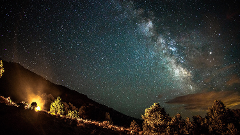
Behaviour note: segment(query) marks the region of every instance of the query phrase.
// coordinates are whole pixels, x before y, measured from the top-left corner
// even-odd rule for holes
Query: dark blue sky
[[[55,83],[68,87],[86,95],[90,98],[126,114],[136,117],[140,117],[144,110],[155,102],[159,102],[171,116],[181,112],[184,117],[199,114],[212,104],[215,98],[219,98],[230,108],[239,108],[239,85],[240,81],[239,66],[240,13],[237,1],[223,1],[217,2],[193,0],[189,1],[185,0],[181,1],[167,0],[161,1],[157,0],[145,1],[99,0],[85,0],[53,1],[6,1],[1,5],[0,42],[0,57],[4,60],[17,62],[32,71]],[[226,91],[230,96],[226,98]]]

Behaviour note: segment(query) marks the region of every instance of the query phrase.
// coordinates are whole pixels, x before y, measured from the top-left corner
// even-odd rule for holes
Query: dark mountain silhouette
[[[129,127],[132,120],[136,120],[139,125],[143,122],[141,120],[125,115],[115,110],[104,105],[98,103],[90,99],[85,95],[73,90],[71,90],[63,86],[54,84],[44,78],[25,68],[18,63],[10,62],[3,61],[3,66],[5,71],[0,79],[0,95],[6,97],[10,97],[15,102],[19,102],[28,100],[30,96],[34,95],[51,94],[55,99],[59,96],[61,97],[63,102],[70,103],[76,107],[80,108],[85,105],[88,109],[87,114],[88,112],[88,119],[100,121],[104,121],[106,118],[106,113],[109,113],[114,125]]]
[[[4,135],[43,135],[77,135],[81,134],[86,135],[125,135],[127,131],[118,130],[114,130],[110,129],[105,126],[100,126],[97,124],[91,123],[87,123],[82,121],[78,121],[74,119],[70,119],[65,117],[60,117],[56,115],[51,115],[44,111],[39,111],[37,112],[33,110],[27,109],[22,108],[5,104],[0,102],[0,126],[1,134]]]

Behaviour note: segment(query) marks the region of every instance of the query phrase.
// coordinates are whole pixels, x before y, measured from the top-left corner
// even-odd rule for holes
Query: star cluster
[[[144,113],[144,109],[148,107],[155,102],[159,102],[172,116],[178,112],[183,113],[187,113],[186,109],[180,108],[179,110],[179,105],[167,104],[168,101],[174,98],[185,95],[211,91],[221,91],[238,90],[239,78],[239,48],[240,30],[239,26],[240,18],[237,1],[229,2],[215,2],[189,1],[185,0],[180,2],[172,0],[160,1],[81,0],[59,1],[51,0],[53,1],[20,1],[16,2],[10,1],[6,1],[1,5],[0,44],[0,57],[4,60],[17,62],[34,72],[57,84],[65,86],[87,95],[89,98],[113,108],[130,116],[139,117]]]

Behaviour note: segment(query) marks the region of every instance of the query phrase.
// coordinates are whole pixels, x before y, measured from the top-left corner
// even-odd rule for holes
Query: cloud
[[[235,75],[232,75],[228,78],[231,78],[226,82],[227,83],[225,84],[230,86],[234,84],[239,84],[240,83],[240,79],[238,75],[234,74]]]
[[[224,67],[217,70],[214,70],[208,78],[204,79],[204,82],[207,83],[212,82],[210,81],[217,77],[220,77],[217,75],[222,75],[223,73],[229,70],[234,70],[232,69],[238,68],[238,64],[231,64],[233,65],[229,65]],[[229,77],[227,78],[230,78],[231,81],[231,79],[233,80],[228,83],[230,84],[226,83],[228,84],[226,85],[230,85],[234,83],[236,83],[239,81],[232,81],[234,80],[232,79],[236,80],[237,78],[237,77],[235,74],[234,76],[232,75]]]
[[[173,99],[165,103],[172,104],[184,104],[184,109],[192,111],[205,111],[210,107],[213,105],[213,101],[216,100],[220,100],[224,103],[227,108],[238,108],[240,105],[240,93],[239,93],[235,91],[218,91],[220,92],[215,91],[211,91],[211,92],[198,93],[194,94],[189,94],[184,96],[180,96]]]

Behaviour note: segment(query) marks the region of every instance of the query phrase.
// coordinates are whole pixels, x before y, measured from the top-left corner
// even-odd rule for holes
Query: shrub
[[[35,110],[36,106],[37,108],[37,103],[36,102],[32,102],[31,105],[31,109],[34,110]]]
[[[69,102],[68,105],[68,109],[74,110],[78,110],[78,108],[74,106],[74,105]]]
[[[140,127],[134,119],[131,123],[130,128],[130,130],[133,130],[137,132],[141,130]]]
[[[0,78],[1,78],[4,71],[3,64],[2,60],[0,60]]]
[[[79,109],[79,115],[80,117],[85,119],[88,118],[86,113],[87,107],[85,106],[81,106]]]
[[[187,117],[185,121],[185,124],[183,128],[184,132],[183,134],[193,134],[193,130],[194,126],[192,122],[191,122],[189,117]]]
[[[3,103],[8,104],[8,101],[5,97],[1,96],[0,97],[0,103]]]
[[[143,126],[143,130],[145,134],[154,134],[165,133],[167,126],[167,124],[169,120],[169,115],[165,112],[164,108],[161,108],[159,104],[160,103],[154,103],[150,108],[146,108],[145,110],[145,114],[143,116],[142,114],[143,121],[144,119]]]
[[[73,111],[69,110],[67,115],[65,116],[72,118],[72,119],[80,117],[78,115],[78,112],[75,110]]]
[[[181,134],[182,134],[183,131],[184,133],[183,129],[184,131],[184,126],[185,122],[183,121],[180,113],[178,113],[178,114],[171,118],[171,119],[168,123],[168,133]]]
[[[237,129],[237,127],[236,129],[233,123],[231,123],[227,125],[228,130],[227,130],[226,134],[238,135],[237,134],[239,133]]]
[[[57,99],[53,102],[51,104],[50,109],[50,113],[54,115],[55,114],[63,115],[64,113],[64,109],[63,111],[64,107],[61,101],[61,100],[60,96],[59,98],[58,96]]]
[[[110,124],[113,124],[113,122],[109,112],[106,112],[105,115],[105,119],[107,122],[108,120]]]
[[[64,107],[64,113],[65,111],[64,115],[67,115],[69,110],[70,110],[69,107],[69,106],[66,102],[62,102]]]

